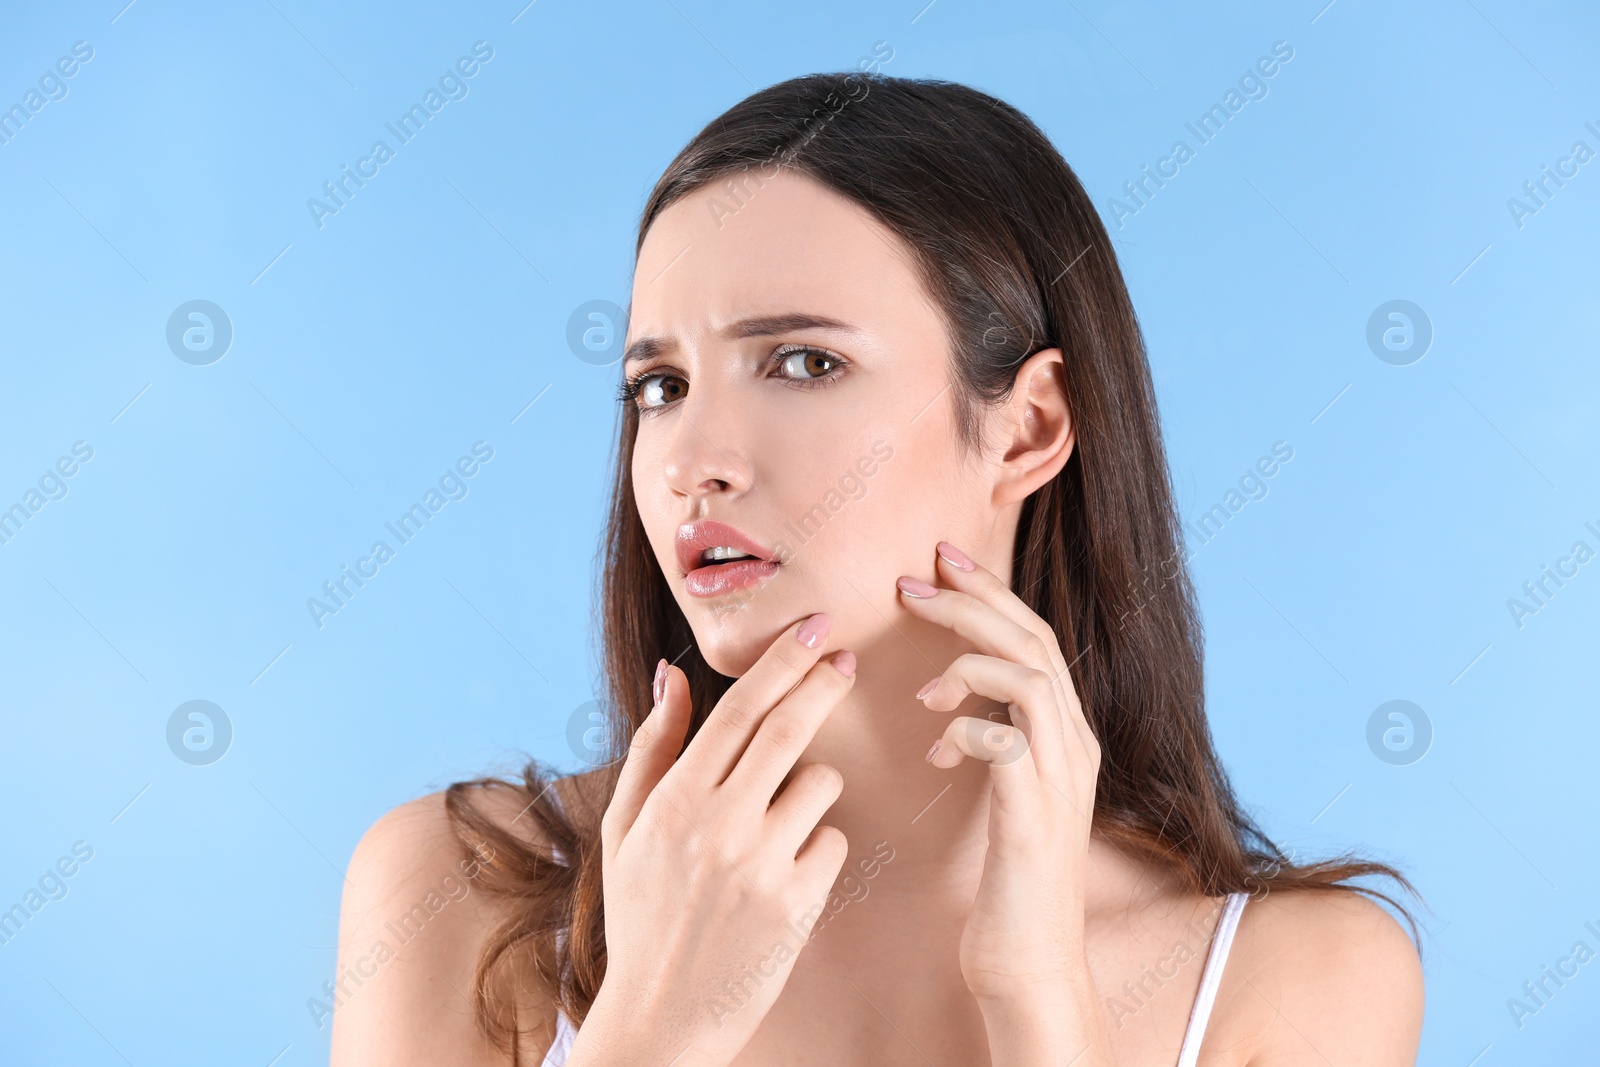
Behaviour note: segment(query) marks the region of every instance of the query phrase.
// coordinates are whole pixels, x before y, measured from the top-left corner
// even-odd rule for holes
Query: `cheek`
[[[795,552],[796,574],[841,610],[853,602],[881,623],[881,619],[862,600],[884,613],[896,605],[895,579],[903,574],[931,578],[937,539],[955,539],[972,534],[965,526],[977,515],[971,481],[947,432],[930,419],[928,426],[884,425],[852,439],[844,447],[827,447],[799,467],[806,472],[805,492],[784,494],[793,511],[785,531]]]
[[[673,539],[678,519],[671,511],[672,501],[670,492],[664,487],[662,476],[662,458],[652,446],[647,435],[641,435],[636,441],[631,463],[630,474],[635,505],[647,537],[658,562],[666,573],[671,574],[675,561]]]

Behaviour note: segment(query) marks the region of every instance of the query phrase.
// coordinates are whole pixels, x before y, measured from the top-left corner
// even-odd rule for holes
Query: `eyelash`
[[[832,384],[837,381],[840,373],[852,364],[841,356],[829,350],[814,345],[792,344],[777,348],[769,358],[769,363],[775,370],[788,357],[798,353],[822,355],[836,365],[823,376],[812,378],[786,378],[784,383],[803,388],[817,388]],[[638,397],[646,382],[654,378],[670,376],[659,370],[646,370],[624,379],[619,388],[616,399],[621,404],[633,403],[641,415],[649,415],[664,410],[669,404],[651,408],[638,406]]]

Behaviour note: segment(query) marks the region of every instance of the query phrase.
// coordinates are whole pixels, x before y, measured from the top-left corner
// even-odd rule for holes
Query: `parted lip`
[[[701,558],[707,549],[720,546],[730,547],[764,561],[776,561],[772,552],[734,527],[716,520],[707,519],[681,525],[676,536],[676,553],[680,568],[685,576],[706,565]]]

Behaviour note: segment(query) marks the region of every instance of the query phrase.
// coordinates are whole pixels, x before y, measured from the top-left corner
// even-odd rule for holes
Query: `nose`
[[[667,485],[675,495],[693,500],[721,495],[739,496],[748,491],[752,482],[751,464],[746,450],[737,443],[736,419],[714,417],[704,406],[693,405],[693,393],[679,405],[673,437],[664,456],[663,476]]]

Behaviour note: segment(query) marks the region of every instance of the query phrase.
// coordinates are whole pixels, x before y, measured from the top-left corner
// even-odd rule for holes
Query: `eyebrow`
[[[801,312],[791,312],[779,314],[751,317],[734,322],[721,331],[721,337],[732,340],[763,336],[775,336],[807,329],[818,329],[857,334],[861,332],[857,327],[839,320],[816,314]],[[676,347],[676,340],[664,337],[645,337],[636,340],[628,346],[624,356],[624,364],[644,362],[671,351]]]

